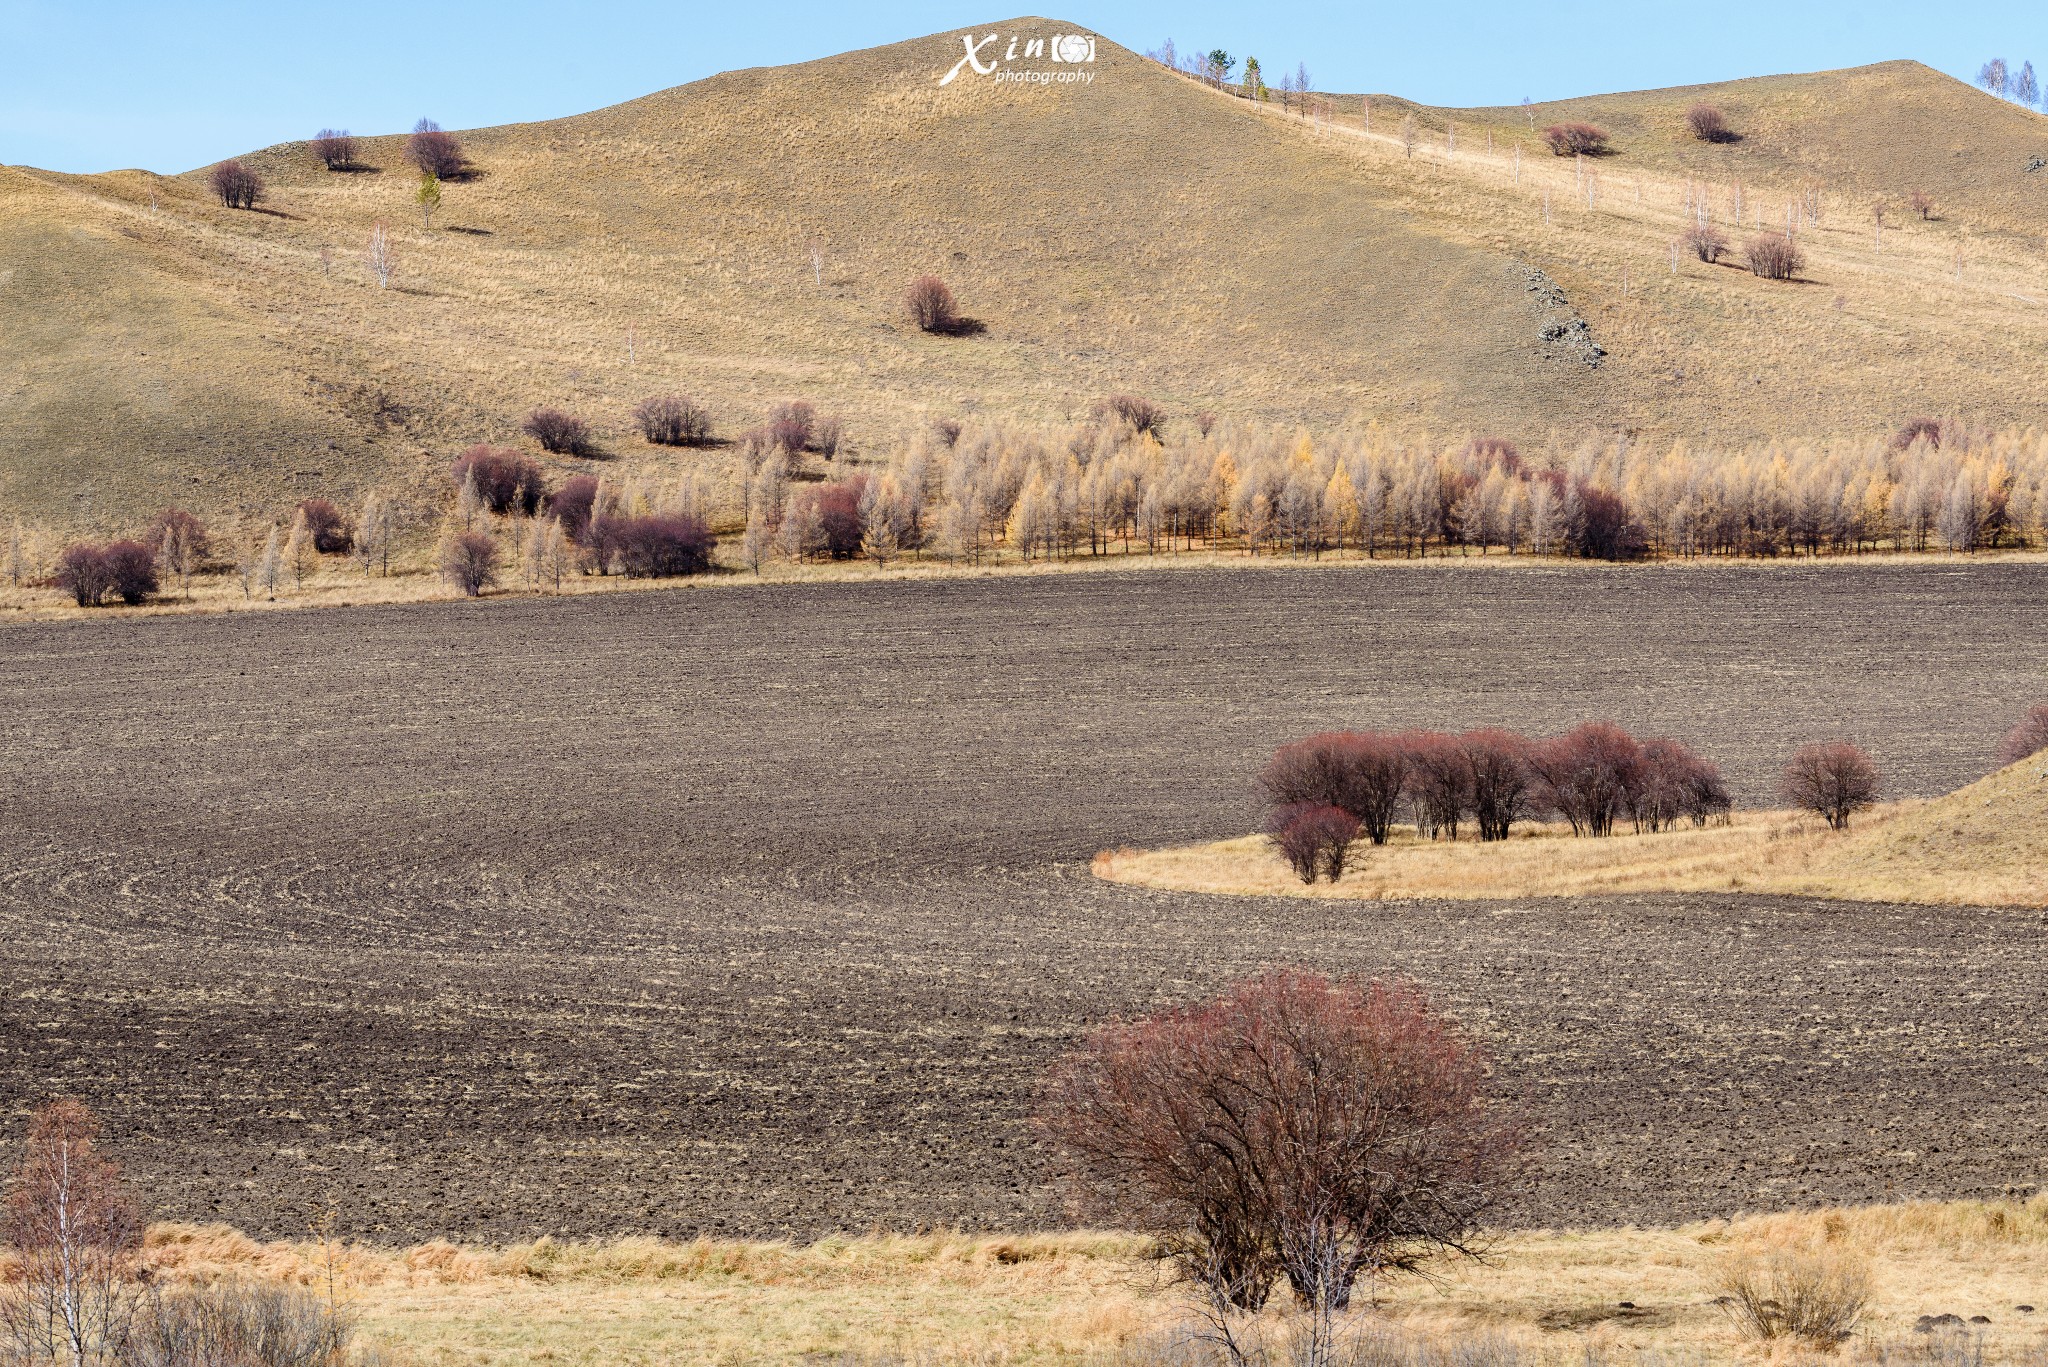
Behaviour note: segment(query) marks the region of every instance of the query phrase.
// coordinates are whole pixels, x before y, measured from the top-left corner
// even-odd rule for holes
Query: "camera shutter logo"
[[[1064,34],[1054,38],[1050,45],[1050,57],[1053,62],[1072,64],[1091,63],[1095,61],[1095,42],[1094,37],[1080,34]]]

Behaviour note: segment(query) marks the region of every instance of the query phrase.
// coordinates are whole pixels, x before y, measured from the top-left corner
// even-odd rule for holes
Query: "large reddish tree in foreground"
[[[1334,1313],[1347,1308],[1356,1282],[1371,1284],[1446,1252],[1470,1252],[1476,1231],[1519,1171],[1521,1127],[1490,1095],[1483,1052],[1411,985],[1334,980],[1306,970],[1271,970],[1210,1002],[1103,1027],[1049,1074],[1039,1123],[1065,1157],[1090,1213],[1150,1231],[1201,1299],[1224,1346],[1236,1355],[1231,1315],[1259,1310],[1283,1277],[1308,1318],[1308,1348],[1329,1344]]]

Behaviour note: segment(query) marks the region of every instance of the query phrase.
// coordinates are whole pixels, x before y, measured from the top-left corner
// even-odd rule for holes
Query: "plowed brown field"
[[[1037,1067],[1092,1020],[1198,992],[1269,961],[1414,974],[1483,1031],[1546,1131],[1545,1178],[1516,1214],[1524,1222],[1668,1221],[1759,1206],[2028,1189],[2047,1176],[2048,928],[2040,914],[1697,896],[1390,906],[1199,898],[1099,884],[1085,870],[1099,847],[1220,838],[1255,819],[1245,777],[1273,743],[1333,724],[1557,727],[1595,715],[1684,738],[1721,761],[1744,802],[1766,802],[1781,758],[1803,739],[1845,732],[1871,747],[1901,795],[1940,793],[1985,771],[1989,744],[2025,700],[2048,694],[2048,568],[1932,565],[1144,573],[669,594],[20,627],[0,637],[0,1094],[9,1115],[55,1091],[88,1097],[167,1218],[212,1218],[287,1234],[331,1196],[353,1230],[395,1238],[613,1231],[765,1233],[934,1222],[1018,1226],[1059,1218],[1024,1121]]]

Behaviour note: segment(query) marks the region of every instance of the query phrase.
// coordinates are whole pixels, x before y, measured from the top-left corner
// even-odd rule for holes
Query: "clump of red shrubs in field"
[[[1465,822],[1475,826],[1482,841],[1506,840],[1514,821],[1554,814],[1568,823],[1575,835],[1605,836],[1625,821],[1640,833],[1666,830],[1686,821],[1699,825],[1729,817],[1733,803],[1717,768],[1677,741],[1665,738],[1638,739],[1613,723],[1592,722],[1544,742],[1495,728],[1459,733],[1326,732],[1280,748],[1262,770],[1258,783],[1269,806],[1268,834],[1305,882],[1342,876],[1343,849],[1331,849],[1341,829],[1321,814],[1335,812],[1351,819],[1344,847],[1359,835],[1383,846],[1404,808],[1420,836],[1455,840]]]

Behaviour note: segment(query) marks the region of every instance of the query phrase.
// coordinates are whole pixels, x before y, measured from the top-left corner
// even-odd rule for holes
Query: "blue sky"
[[[84,172],[132,166],[175,172],[335,124],[362,133],[402,131],[423,115],[454,129],[577,113],[732,68],[793,62],[1012,16],[980,2],[856,6],[763,0],[713,6],[686,3],[336,0],[321,4],[243,0],[0,0],[0,161]],[[1237,4],[1095,0],[1050,11],[1142,51],[1171,35],[1183,50],[1216,46],[1258,56],[1272,72],[1305,60],[1319,89],[1389,91],[1444,105],[1494,104],[1912,57],[1967,79],[1987,57],[2048,59],[2048,7],[2010,3],[1811,4],[1730,0],[1710,6],[1583,0],[1455,3]]]

